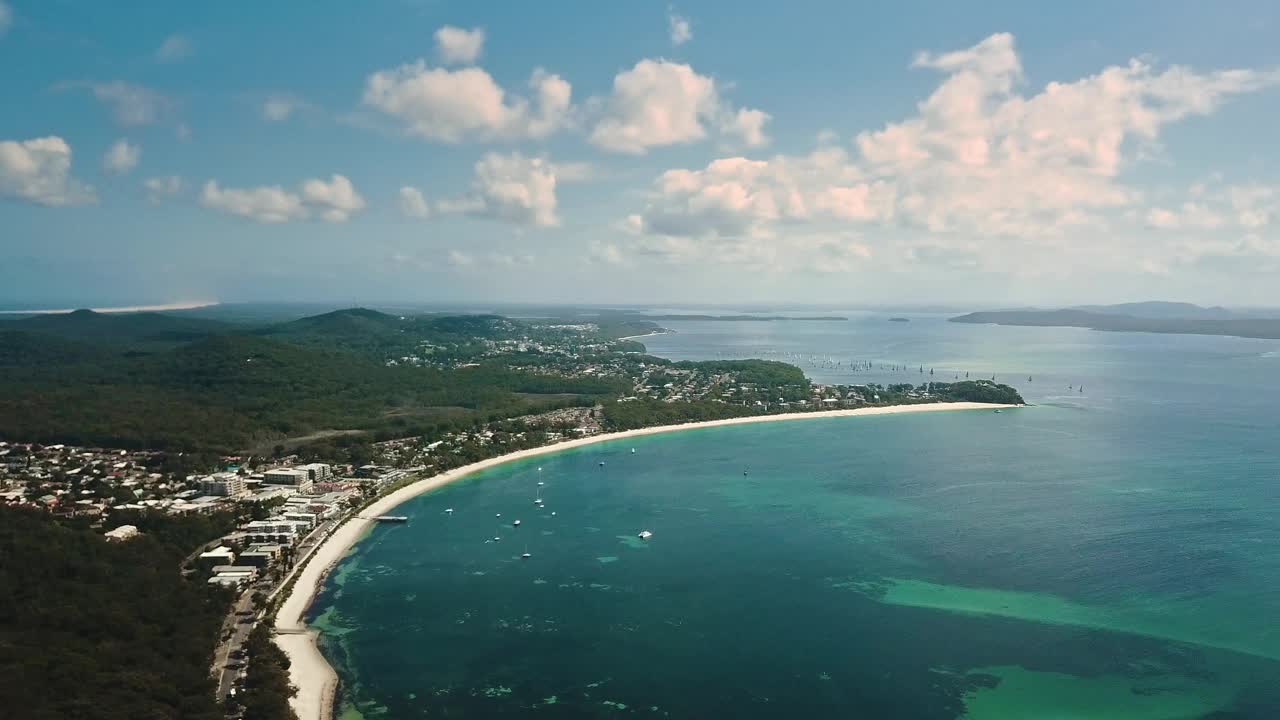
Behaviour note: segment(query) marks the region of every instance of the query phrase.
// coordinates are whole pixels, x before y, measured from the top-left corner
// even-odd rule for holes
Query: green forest
[[[45,512],[0,506],[0,627],[0,697],[6,698],[5,716],[33,720],[169,720],[217,720],[222,717],[209,673],[213,650],[229,599],[229,592],[182,578],[178,568],[196,535],[206,541],[214,527],[187,527],[188,519],[155,517],[140,537],[123,543],[107,543],[95,530],[53,522]],[[198,523],[217,522],[202,517]]]

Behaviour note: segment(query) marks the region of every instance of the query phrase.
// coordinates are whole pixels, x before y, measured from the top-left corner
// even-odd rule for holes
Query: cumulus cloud
[[[262,104],[262,114],[265,120],[279,122],[286,120],[297,111],[305,107],[306,103],[301,99],[289,94],[276,94],[269,96]]]
[[[455,70],[428,66],[424,60],[376,72],[366,79],[363,103],[400,122],[408,133],[433,141],[455,143],[465,140],[514,140],[543,138],[563,127],[568,119],[571,107],[571,85],[558,76],[536,68],[529,80],[530,98],[509,94],[484,70],[477,67],[467,67]]]
[[[103,161],[103,170],[110,174],[121,175],[126,174],[136,167],[141,158],[141,146],[129,143],[127,140],[121,139],[112,144],[104,156]]]
[[[436,207],[443,212],[458,212],[520,225],[549,227],[558,225],[556,186],[557,182],[556,167],[546,159],[527,157],[520,153],[504,154],[489,152],[476,163],[472,192],[464,197],[443,201]]]
[[[1265,227],[1277,216],[1274,197],[1266,188],[1229,188],[1170,207],[1142,207],[1145,192],[1123,180],[1125,171],[1144,157],[1158,152],[1162,129],[1184,118],[1212,113],[1231,97],[1278,83],[1280,74],[1246,69],[1202,72],[1179,66],[1159,68],[1138,59],[1070,82],[1053,82],[1026,94],[1022,64],[1010,34],[996,34],[969,48],[952,52],[918,54],[912,66],[943,74],[938,85],[907,118],[854,135],[855,154],[849,155],[826,133],[808,156],[780,155],[764,160],[728,156],[699,169],[670,169],[657,179],[642,210],[622,223],[637,237],[636,251],[665,256],[697,252],[698,244],[717,247],[718,257],[759,258],[773,252],[766,249],[805,235],[817,239],[836,237],[840,227],[875,225],[906,233],[927,233],[927,241],[916,241],[906,261],[954,267],[988,257],[1012,267],[1031,258],[1036,251],[1084,256],[1092,247],[1138,266],[1152,255],[1136,239],[1121,246],[1111,228],[1128,223],[1128,231]],[[710,105],[708,85],[684,73],[685,109],[674,121],[662,110],[647,110],[667,137],[699,137],[698,112]],[[742,110],[732,116],[739,138],[748,145],[763,122]],[[634,130],[610,134],[627,140],[644,134]],[[615,148],[642,148],[642,143],[615,142]],[[837,246],[823,239],[827,253]]]
[[[673,46],[679,46],[694,38],[689,20],[672,12],[668,14],[668,28],[670,40]]]
[[[482,28],[475,28],[468,30],[452,26],[443,26],[437,30],[434,36],[437,54],[443,64],[474,64],[481,54],[486,34]]]
[[[771,235],[776,221],[799,223],[822,219],[871,221],[892,219],[895,208],[894,189],[882,181],[868,180],[841,148],[821,148],[806,156],[777,156],[768,160],[752,160],[741,156],[715,160],[700,170],[671,169],[658,178],[644,211],[629,221],[631,229],[643,234],[689,237],[763,237]]]
[[[1216,184],[1212,187],[1197,185],[1186,191],[1187,199],[1176,206],[1153,206],[1146,213],[1145,220],[1148,226],[1161,230],[1191,232],[1221,230],[1232,230],[1248,233],[1258,232],[1270,228],[1274,220],[1280,219],[1280,187],[1254,183],[1239,185],[1226,185]]]
[[[734,113],[727,114],[721,121],[721,132],[730,143],[737,143],[749,148],[755,148],[767,145],[769,140],[764,131],[765,124],[771,120],[772,116],[762,111],[754,109],[741,109]]]
[[[304,182],[298,192],[289,191],[278,185],[241,188],[223,188],[214,180],[207,181],[201,192],[200,203],[205,207],[265,223],[280,223],[317,217],[325,221],[335,223],[345,222],[365,207],[365,201],[345,176],[334,174],[329,180],[311,179]]]
[[[302,187],[302,199],[319,213],[319,217],[328,222],[338,223],[345,222],[354,214],[364,209],[366,204],[364,199],[355,189],[349,179],[342,175],[334,174],[327,182],[321,179],[307,180]]]
[[[1229,96],[1258,89],[1277,80],[1276,74],[1241,69],[1201,74],[1178,65],[1161,71],[1138,60],[1071,82],[1051,82],[1040,92],[1026,97],[1015,92],[1023,77],[1012,35],[997,34],[966,50],[935,55],[922,52],[913,65],[941,71],[947,76],[911,118],[857,136],[856,143],[869,169],[900,184],[905,215],[933,231],[964,230],[1022,236],[1055,232],[1078,223],[1094,212],[1131,205],[1140,194],[1116,179],[1132,158],[1133,147],[1153,144],[1164,126],[1192,114],[1210,114]]]
[[[399,206],[402,214],[406,217],[418,219],[424,219],[430,216],[430,210],[427,202],[422,192],[413,186],[402,186],[399,191]]]
[[[168,108],[171,103],[162,94],[148,88],[120,81],[106,83],[94,83],[89,86],[94,97],[111,108],[114,119],[121,126],[140,126],[154,124]]]
[[[155,51],[155,57],[158,62],[165,63],[179,62],[191,56],[194,50],[193,45],[189,38],[181,34],[174,34],[167,37]]]
[[[61,137],[49,136],[21,141],[0,141],[0,195],[48,206],[64,206],[88,204],[96,201],[94,190],[71,176],[72,149]]]
[[[665,60],[646,59],[615,76],[611,95],[593,102],[601,109],[601,117],[590,134],[590,142],[606,150],[630,154],[642,154],[652,147],[692,143],[706,138],[710,128],[755,146],[767,143],[763,128],[770,116],[758,110],[735,110],[722,99],[714,79],[697,73],[689,65]]]
[[[153,204],[157,204],[167,198],[172,197],[180,193],[184,186],[183,178],[173,175],[148,178],[143,182],[143,186],[147,193],[148,200]]]

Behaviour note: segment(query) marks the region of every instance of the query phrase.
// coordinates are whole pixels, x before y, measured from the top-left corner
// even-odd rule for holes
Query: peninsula
[[[1041,327],[1075,327],[1102,331],[1208,335],[1266,339],[1280,339],[1280,318],[1236,314],[1219,308],[1205,308],[1177,303],[1136,303],[1116,306],[1093,306],[1053,310],[1013,310],[976,312],[951,318],[949,322]]]

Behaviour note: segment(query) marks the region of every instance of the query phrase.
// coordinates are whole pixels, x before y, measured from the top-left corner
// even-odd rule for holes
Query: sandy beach
[[[322,584],[329,569],[342,558],[373,522],[372,517],[387,514],[405,501],[458,480],[472,473],[504,463],[602,442],[690,429],[767,422],[801,421],[827,418],[963,410],[989,410],[1013,406],[981,403],[955,402],[850,409],[747,417],[655,427],[598,435],[516,452],[478,462],[412,483],[381,498],[333,532],[312,554],[277,613],[276,622],[276,642],[290,657],[292,682],[299,690],[291,703],[300,720],[330,720],[338,681],[336,673],[319,651],[314,632],[305,626],[303,616]]]

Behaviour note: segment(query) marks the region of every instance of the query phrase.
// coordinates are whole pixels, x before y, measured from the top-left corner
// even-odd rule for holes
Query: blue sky
[[[0,119],[0,304],[96,304],[220,300],[712,302],[1043,304],[1157,298],[1280,306],[1280,172],[1276,166],[1280,104],[1280,6],[1267,2],[1127,4],[960,3],[477,3],[410,1],[365,3],[108,3],[0,0],[0,78],[6,97]]]

